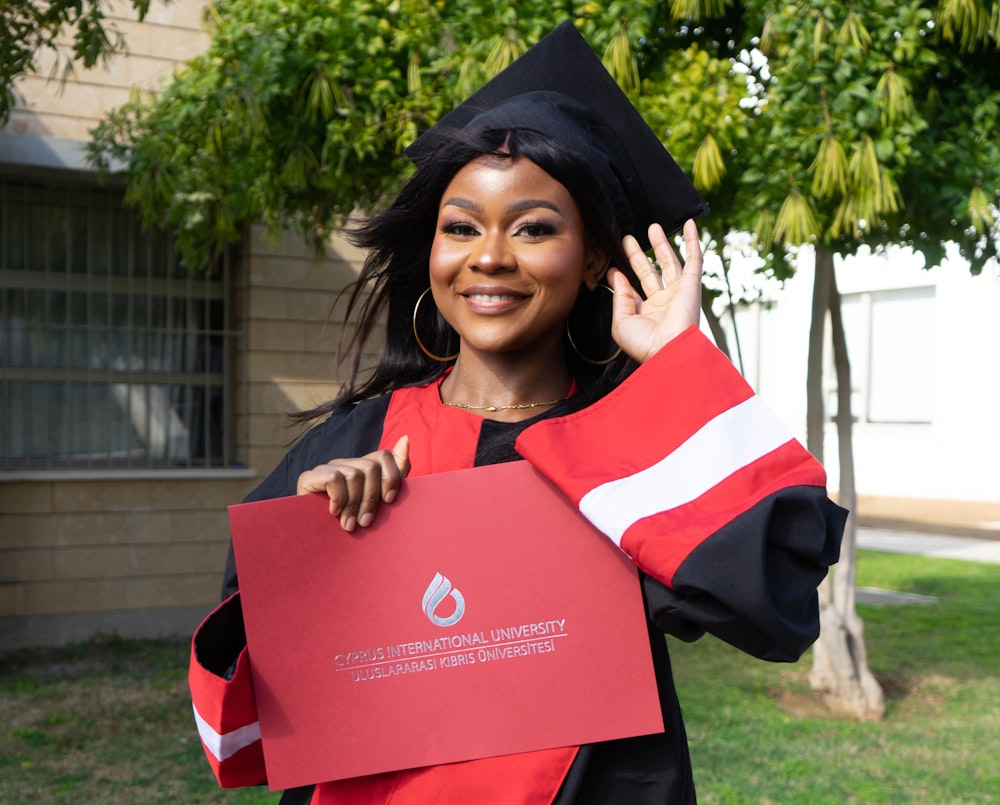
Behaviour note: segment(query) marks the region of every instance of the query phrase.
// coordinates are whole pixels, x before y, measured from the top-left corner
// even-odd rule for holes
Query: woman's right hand
[[[366,527],[372,523],[380,503],[390,503],[397,497],[400,486],[410,469],[408,436],[402,436],[391,450],[380,449],[359,458],[337,459],[300,474],[297,483],[297,494],[323,493],[328,494],[330,515],[339,517],[342,528],[350,533],[357,526]]]

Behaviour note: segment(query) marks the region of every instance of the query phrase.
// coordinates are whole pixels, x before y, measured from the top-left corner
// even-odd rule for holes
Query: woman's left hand
[[[613,267],[608,273],[608,281],[614,293],[612,336],[625,352],[640,363],[649,359],[668,342],[692,325],[699,324],[701,299],[702,253],[697,227],[692,219],[684,224],[685,263],[681,262],[660,225],[654,224],[649,229],[649,239],[662,274],[657,271],[633,236],[625,236],[623,246],[632,268],[639,280],[645,298],[634,289],[621,271]]]

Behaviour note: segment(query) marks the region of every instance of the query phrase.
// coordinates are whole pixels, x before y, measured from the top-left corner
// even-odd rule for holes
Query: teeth
[[[499,295],[477,294],[470,294],[468,298],[482,302],[494,302],[511,301],[517,298],[512,295]]]

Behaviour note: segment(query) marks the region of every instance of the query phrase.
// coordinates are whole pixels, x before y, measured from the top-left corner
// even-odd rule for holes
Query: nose
[[[471,268],[489,274],[513,270],[516,263],[513,253],[509,247],[509,243],[503,232],[495,230],[489,230],[482,235],[471,256]]]

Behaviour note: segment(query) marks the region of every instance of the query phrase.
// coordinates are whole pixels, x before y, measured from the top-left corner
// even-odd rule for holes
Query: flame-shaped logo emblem
[[[442,627],[452,626],[463,617],[465,609],[464,598],[458,589],[453,589],[450,580],[437,572],[423,595],[422,603],[423,611],[431,622],[436,625]],[[451,615],[443,618],[435,614],[437,607],[449,594],[454,601],[455,609]]]

